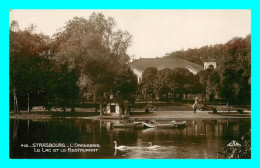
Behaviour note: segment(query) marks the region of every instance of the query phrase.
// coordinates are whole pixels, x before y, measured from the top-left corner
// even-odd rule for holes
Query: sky
[[[76,16],[88,19],[93,12],[101,12],[107,17],[113,17],[117,23],[117,28],[129,32],[133,37],[133,42],[128,50],[128,54],[133,58],[150,58],[161,57],[168,53],[179,50],[186,50],[190,48],[198,48],[207,45],[211,45],[225,43],[235,37],[246,37],[246,35],[251,34],[251,10],[10,10],[10,22],[14,20],[18,21],[20,28],[23,29],[27,27],[31,24],[35,24],[38,32],[51,36],[60,28],[64,27],[67,21]]]

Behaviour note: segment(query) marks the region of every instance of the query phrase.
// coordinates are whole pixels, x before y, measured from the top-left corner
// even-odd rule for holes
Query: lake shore
[[[145,113],[141,111],[134,111],[136,112],[131,112],[129,117],[126,119],[133,120],[148,120],[153,119],[157,120],[186,119],[230,119],[235,118],[233,119],[242,118],[246,118],[250,119],[251,117],[251,111],[245,111],[245,112],[241,114],[234,111],[229,112],[227,111],[221,111],[217,113],[213,113],[210,111],[198,111],[195,113],[192,111],[154,111],[149,113]],[[100,118],[99,113],[91,112],[64,112],[66,113],[60,112],[30,112],[22,111],[21,114],[15,114],[15,113],[11,111],[9,117],[11,119],[42,119],[61,118],[65,118],[86,119],[122,119],[121,117],[115,116],[109,116],[101,117]]]

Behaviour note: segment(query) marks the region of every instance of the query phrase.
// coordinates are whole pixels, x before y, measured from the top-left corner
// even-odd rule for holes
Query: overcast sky
[[[10,21],[17,20],[21,29],[23,29],[33,22],[37,27],[37,31],[45,34],[51,36],[55,33],[58,28],[62,28],[68,20],[75,16],[88,18],[93,12],[102,12],[107,17],[111,16],[116,20],[118,29],[125,30],[129,32],[133,37],[133,43],[128,51],[128,55],[135,55],[135,58],[161,57],[170,52],[183,49],[185,50],[189,48],[198,48],[206,45],[210,45],[224,43],[236,36],[243,37],[251,33],[251,10],[12,10],[10,13]]]

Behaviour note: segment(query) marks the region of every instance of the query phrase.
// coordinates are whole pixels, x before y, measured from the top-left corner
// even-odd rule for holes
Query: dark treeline
[[[65,26],[57,31],[51,38],[41,33],[35,33],[35,28],[34,24],[23,30],[20,29],[17,21],[12,21],[10,28],[10,98],[11,106],[16,113],[20,113],[20,109],[26,108],[29,112],[33,106],[44,106],[50,111],[52,107],[62,107],[63,111],[66,112],[66,107],[70,107],[74,112],[75,101],[84,95],[92,95],[94,101],[100,103],[100,114],[103,115],[103,104],[108,102],[111,93],[122,107],[135,101],[133,94],[137,86],[137,80],[128,66],[129,57],[126,53],[127,48],[131,43],[132,37],[128,32],[115,29],[116,21],[112,18],[107,18],[101,13],[93,13],[88,19],[75,17],[67,22]]]
[[[198,73],[195,80],[199,79],[200,83],[204,88],[204,92],[212,96],[216,94],[223,98],[227,100],[227,102],[243,104],[246,103],[250,103],[251,99],[251,35],[246,36],[248,37],[242,38],[236,37],[224,44],[219,44],[211,46],[206,46],[196,49],[190,49],[183,51],[184,50],[172,52],[163,58],[173,58],[175,57],[183,59],[203,66],[204,62],[212,59],[216,60],[217,64],[217,68],[214,70],[205,70]],[[177,85],[176,80],[172,79],[172,85]],[[196,89],[197,91],[199,87]]]
[[[203,66],[203,65],[206,60],[213,59],[218,60],[218,63],[221,63],[221,61],[225,61],[228,57],[238,57],[240,54],[250,60],[251,58],[251,35],[252,34],[248,35],[244,38],[236,37],[224,44],[209,45],[199,48],[183,50],[175,51],[171,53],[167,53],[164,57],[165,58],[173,58],[175,57],[183,59],[197,64]]]
[[[200,76],[194,75],[189,71],[187,69],[181,68],[177,68],[173,70],[169,69],[165,69],[159,70],[156,68],[151,67],[146,69],[143,74],[142,82],[141,82],[140,86],[142,93],[142,94],[146,95],[146,98],[153,99],[155,99],[157,95],[158,96],[160,100],[182,100],[183,93],[184,94],[196,94],[201,93],[205,90],[202,84],[200,84],[199,77]]]

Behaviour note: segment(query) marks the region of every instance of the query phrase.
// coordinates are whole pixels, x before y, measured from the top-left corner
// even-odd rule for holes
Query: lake
[[[113,128],[113,124],[119,121],[109,121],[78,119],[58,119],[26,120],[10,119],[10,158],[67,158],[77,158],[81,159],[90,158],[107,158],[111,159],[122,158],[129,159],[140,158],[148,159],[153,158],[176,159],[183,158],[187,159],[194,158],[203,159],[218,158],[217,153],[231,141],[234,140],[241,143],[241,137],[251,129],[251,119],[216,119],[214,120],[206,119],[186,120],[187,124],[186,128],[172,128],[174,129],[160,128],[137,129],[129,128]],[[119,145],[129,146],[127,150],[122,151],[114,149],[114,140]],[[149,149],[149,141],[154,145],[159,145],[162,147],[154,151]]]

